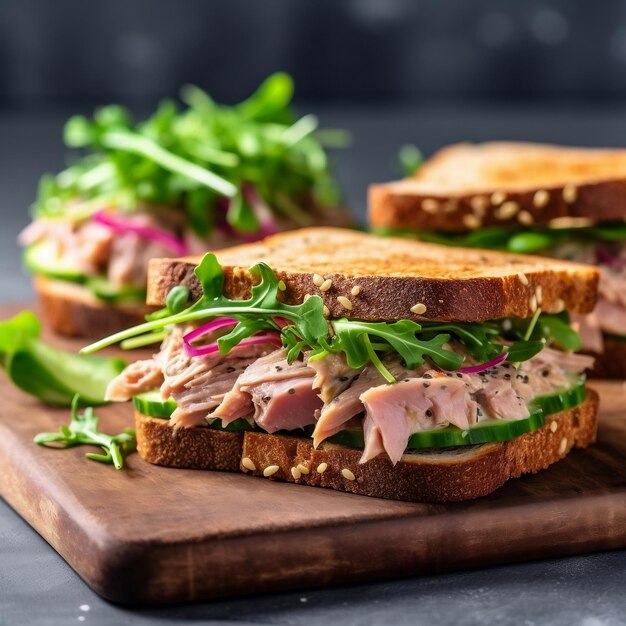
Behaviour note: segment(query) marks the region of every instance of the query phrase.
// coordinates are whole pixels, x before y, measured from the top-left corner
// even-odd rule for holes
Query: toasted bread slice
[[[108,304],[94,297],[88,289],[81,285],[71,282],[52,279],[39,275],[34,277],[33,284],[39,300],[40,306],[50,328],[58,334],[73,337],[101,337],[143,322],[146,314],[154,309],[141,304],[126,305]]]
[[[406,454],[395,467],[384,455],[359,465],[361,450],[326,443],[315,451],[310,439],[254,432],[228,433],[202,428],[175,431],[165,420],[150,418],[135,412],[139,455],[149,462],[176,467],[236,470],[271,479],[333,489],[363,495],[397,500],[439,502],[470,500],[490,493],[512,478],[542,470],[566,456],[572,448],[584,448],[595,441],[598,394],[588,389],[586,401],[577,407],[548,416],[546,424],[538,429],[509,441],[462,448],[423,451]]]
[[[515,142],[493,142],[480,144],[457,144],[441,149],[420,168],[414,177],[390,183],[371,185],[369,191],[369,224],[374,228],[459,231],[476,229],[481,226],[536,225],[549,225],[556,219],[562,224],[584,220],[595,222],[625,219],[626,215],[626,150],[588,149]]]
[[[234,298],[248,298],[252,279],[248,269],[259,261],[266,262],[285,283],[284,300],[289,303],[300,303],[307,294],[321,295],[332,318],[347,317],[364,320],[396,320],[401,319],[481,321],[507,316],[530,317],[539,305],[544,312],[558,312],[564,309],[583,313],[590,312],[595,304],[598,274],[596,269],[584,265],[529,256],[521,256],[492,251],[457,249],[419,242],[404,238],[384,238],[344,229],[311,228],[274,235],[258,243],[241,245],[214,252],[225,271],[225,293]],[[193,270],[202,257],[189,257],[178,259],[154,259],[150,262],[148,282],[148,304],[162,306],[170,289],[177,285],[189,286],[193,299],[200,297],[201,289]],[[330,282],[330,287],[324,291],[319,287],[322,279]]]

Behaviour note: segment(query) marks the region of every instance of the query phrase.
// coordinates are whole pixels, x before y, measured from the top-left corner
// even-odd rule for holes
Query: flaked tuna
[[[286,353],[282,348],[254,361],[239,377],[231,390],[226,394],[220,405],[215,408],[212,417],[219,417],[223,423],[228,423],[244,414],[254,413],[254,421],[268,432],[275,432],[282,429],[291,430],[314,423],[316,413],[323,405],[313,386],[315,372],[302,361],[287,362]]]
[[[364,452],[361,458],[362,464],[380,453],[381,446],[394,464],[398,462],[405,452],[409,438],[412,434],[451,424],[465,430],[475,424],[477,419],[477,403],[473,400],[464,382],[458,378],[441,375],[430,379],[418,378],[410,378],[393,385],[386,384],[371,388],[359,396],[365,408],[364,435],[366,439]]]
[[[127,367],[116,377],[111,381],[107,387],[104,400],[121,402],[129,400],[134,396],[144,392],[154,390],[159,388],[163,382],[163,375],[160,364],[154,359],[148,359],[134,362]]]
[[[332,353],[321,359],[308,362],[309,367],[315,371],[315,378],[313,382],[314,388],[318,389],[321,398],[326,405],[348,388],[362,371],[348,366],[345,356],[341,353],[338,354]]]
[[[360,398],[361,394],[374,386],[384,383],[384,379],[374,366],[366,366],[345,391],[341,393],[323,407],[313,433],[313,440],[315,448],[324,440],[340,431],[349,420],[363,412],[363,404]],[[407,370],[398,361],[385,364],[394,377],[401,379],[406,377],[419,375],[419,371]]]

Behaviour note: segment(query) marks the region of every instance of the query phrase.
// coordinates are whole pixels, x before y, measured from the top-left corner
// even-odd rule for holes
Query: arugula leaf
[[[125,368],[126,364],[121,358],[81,356],[55,348],[39,340],[41,326],[35,314],[29,311],[23,311],[12,318],[0,323],[0,365],[4,368],[13,384],[47,404],[59,406],[69,406],[75,394],[79,393],[85,401],[91,404],[105,404],[104,396],[107,384]]]
[[[80,397],[77,393],[73,398],[71,404],[71,420],[69,425],[62,425],[58,432],[45,432],[37,434],[34,438],[34,442],[45,447],[64,448],[69,448],[79,445],[88,445],[99,446],[105,454],[91,453],[85,453],[88,459],[104,463],[113,464],[118,471],[123,468],[124,458],[136,449],[136,438],[134,429],[126,429],[121,433],[112,436],[98,431],[98,419],[92,407],[86,407],[81,415],[77,412],[80,401]]]
[[[444,369],[456,369],[462,365],[463,356],[442,347],[450,338],[449,334],[439,334],[427,341],[418,340],[416,336],[422,329],[421,325],[408,319],[390,323],[384,322],[368,323],[342,318],[331,323],[335,334],[330,345],[331,351],[340,351],[346,354],[348,365],[356,369],[363,367],[370,359],[367,344],[370,334],[388,343],[403,359],[409,369],[415,369],[423,364],[425,355],[429,357],[438,365]]]
[[[567,318],[563,316],[541,316],[540,309],[530,321],[508,318],[482,323],[417,323],[408,319],[391,322],[366,322],[344,318],[329,322],[325,319],[323,300],[318,296],[311,296],[300,305],[288,305],[279,300],[281,282],[268,265],[261,262],[249,269],[255,280],[248,300],[232,300],[223,295],[224,275],[215,255],[208,253],[194,271],[204,292],[198,301],[183,311],[173,313],[174,296],[168,296],[169,306],[153,315],[145,324],[123,331],[83,348],[82,353],[90,353],[117,342],[140,341],[142,337],[154,336],[169,325],[223,316],[234,317],[238,322],[230,332],[218,339],[219,351],[225,354],[244,339],[264,330],[279,331],[290,362],[299,357],[303,351],[309,352],[309,360],[318,360],[330,353],[344,352],[349,366],[357,370],[371,362],[386,380],[393,381],[393,377],[383,364],[380,355],[397,354],[411,370],[422,365],[426,357],[442,369],[455,370],[462,365],[464,357],[445,346],[452,338],[461,343],[465,351],[479,362],[487,362],[507,349],[509,360],[515,362],[531,358],[548,342],[556,341],[567,348],[576,344],[576,333],[567,327]],[[289,325],[278,324],[278,318],[285,318]]]

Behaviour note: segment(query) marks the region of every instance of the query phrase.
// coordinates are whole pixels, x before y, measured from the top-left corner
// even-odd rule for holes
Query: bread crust
[[[371,185],[369,189],[368,220],[371,227],[378,228],[454,231],[470,230],[481,226],[546,225],[556,218],[589,218],[596,222],[624,219],[626,210],[626,150],[594,150],[511,142],[492,142],[481,144],[457,144],[443,148],[427,161],[414,177],[395,182]],[[505,202],[513,203],[511,210],[498,211]]]
[[[588,388],[586,402],[569,410],[548,416],[545,426],[509,441],[438,452],[428,451],[404,456],[395,467],[384,455],[359,465],[361,450],[325,443],[315,451],[309,439],[255,432],[227,433],[201,428],[175,432],[167,421],[146,417],[136,412],[138,451],[145,460],[163,465],[209,469],[237,469],[261,478],[268,466],[275,470],[269,479],[327,488],[362,495],[398,500],[422,502],[445,502],[469,500],[489,494],[511,478],[542,470],[566,456],[572,448],[585,448],[596,439],[598,396],[595,391]],[[213,445],[233,455],[221,467],[211,466]],[[234,445],[226,448],[224,441],[234,434],[243,438],[238,457],[234,453]],[[245,465],[256,467],[252,471],[240,463],[245,458]]]
[[[491,251],[458,249],[399,238],[380,237],[343,229],[311,228],[274,235],[261,242],[215,251],[225,275],[224,293],[232,298],[248,298],[253,279],[248,269],[260,260],[267,263],[287,286],[281,297],[287,303],[300,303],[308,293],[322,296],[332,318],[346,317],[368,321],[405,319],[426,320],[484,321],[505,316],[531,317],[539,304],[544,312],[558,312],[564,309],[584,313],[591,311],[595,305],[598,276],[597,269],[579,264]],[[170,289],[178,284],[190,288],[192,301],[200,297],[201,289],[194,271],[202,257],[189,257],[177,259],[152,259],[149,266],[147,303],[162,307]],[[315,274],[332,282],[330,288],[323,292],[315,283]],[[410,310],[419,302],[427,308],[421,315]],[[352,309],[347,310],[338,299],[341,295],[350,301]],[[354,287],[360,288],[357,296],[351,294]]]
[[[33,280],[34,288],[38,296],[39,304],[49,326],[57,334],[72,337],[102,337],[143,322],[145,315],[155,309],[141,304],[131,305],[113,305],[98,300],[84,287],[80,285],[51,279],[37,275]]]
[[[243,445],[243,432],[229,432],[214,430],[207,428],[174,429],[167,420],[146,416],[135,409],[135,423],[138,453],[145,460],[153,464],[171,467],[207,470],[239,471]]]

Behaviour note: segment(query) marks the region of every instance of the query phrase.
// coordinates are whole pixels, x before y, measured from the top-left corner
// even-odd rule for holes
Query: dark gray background
[[[62,168],[67,156],[60,139],[63,121],[75,111],[89,112],[98,102],[123,101],[140,115],[150,110],[157,97],[174,95],[183,82],[196,82],[221,99],[232,102],[246,95],[268,72],[283,68],[295,74],[299,110],[318,113],[323,126],[347,128],[353,135],[353,144],[332,157],[353,214],[364,219],[367,183],[399,176],[396,154],[401,143],[413,142],[429,154],[442,144],[463,140],[519,139],[583,145],[626,146],[626,2],[536,2],[380,0],[308,1],[89,0],[0,0],[0,301],[30,298],[29,282],[22,271],[15,236],[27,222],[39,175]],[[46,543],[0,500],[0,624],[169,624],[178,623],[343,624],[575,624],[597,626],[626,623],[626,555],[624,551],[376,584],[148,610],[131,610],[113,606],[96,597]]]

